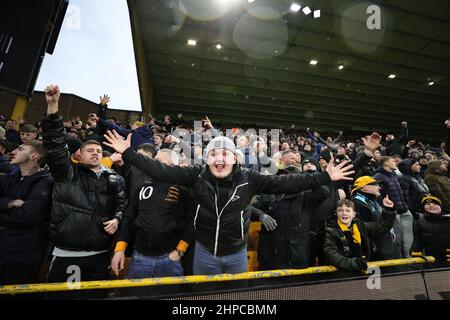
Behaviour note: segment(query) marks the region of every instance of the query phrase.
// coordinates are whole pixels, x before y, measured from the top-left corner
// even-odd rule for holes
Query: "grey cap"
[[[236,147],[233,141],[227,137],[221,136],[213,139],[209,142],[205,150],[206,157],[212,150],[219,149],[225,149],[229,150],[235,154],[236,154]]]

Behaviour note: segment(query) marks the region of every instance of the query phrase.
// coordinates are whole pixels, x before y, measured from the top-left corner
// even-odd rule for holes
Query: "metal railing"
[[[199,275],[176,277],[168,277],[118,280],[53,283],[10,285],[0,286],[0,295],[13,295],[22,294],[45,293],[63,291],[94,290],[97,289],[114,289],[136,287],[143,287],[167,285],[194,284],[199,283],[244,280],[305,275],[324,273],[330,273],[339,270],[332,266],[319,266],[302,269],[288,269],[250,272],[235,274]],[[435,263],[435,258],[431,256],[422,256],[405,259],[398,259],[369,262],[368,267],[388,267],[418,264]]]

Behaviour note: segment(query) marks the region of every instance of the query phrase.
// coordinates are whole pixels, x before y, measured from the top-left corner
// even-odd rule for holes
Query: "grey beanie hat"
[[[205,155],[208,156],[208,155],[212,150],[219,149],[226,149],[232,151],[235,155],[236,153],[236,147],[233,141],[227,137],[221,136],[213,139],[209,142],[205,150]]]

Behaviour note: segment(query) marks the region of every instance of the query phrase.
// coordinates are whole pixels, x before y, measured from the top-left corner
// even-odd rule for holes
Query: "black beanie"
[[[82,146],[82,141],[76,138],[67,138],[66,140],[68,147],[70,155],[73,155],[79,148],[80,150],[81,144]]]
[[[309,157],[305,158],[302,162],[302,167],[301,167],[303,171],[303,167],[305,163],[313,163],[315,165],[318,172],[321,172],[321,168],[319,163],[316,159],[311,157]]]

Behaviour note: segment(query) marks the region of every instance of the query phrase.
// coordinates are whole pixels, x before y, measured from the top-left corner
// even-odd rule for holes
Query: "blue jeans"
[[[402,214],[398,214],[396,222],[398,224],[401,234],[401,242],[402,258],[410,258],[410,250],[412,246],[413,242],[413,216],[409,210]]]
[[[193,271],[194,275],[210,275],[226,273],[234,274],[239,273],[247,272],[247,251],[246,246],[238,252],[233,254],[222,256],[216,256],[212,253],[206,248],[197,241],[196,240],[195,247],[193,266]]]
[[[129,267],[127,278],[132,279],[151,278],[156,277],[179,276],[183,276],[183,269],[180,261],[173,261],[168,258],[168,254],[163,255],[159,256],[147,256],[140,253],[135,250],[133,252]]]

